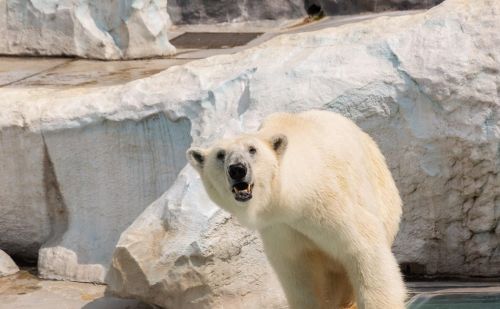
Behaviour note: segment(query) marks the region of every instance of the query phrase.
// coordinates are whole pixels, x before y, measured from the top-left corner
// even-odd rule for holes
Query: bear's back
[[[276,134],[284,134],[288,140],[288,145],[280,164],[281,191],[289,203],[309,203],[313,201],[330,203],[333,199],[338,205],[328,207],[348,207],[352,205],[360,206],[380,217],[384,223],[388,240],[392,242],[397,231],[401,213],[401,201],[396,187],[382,155],[375,142],[352,121],[336,113],[325,111],[309,111],[295,114],[285,113],[279,113],[269,116],[263,123],[259,132],[267,138]]]

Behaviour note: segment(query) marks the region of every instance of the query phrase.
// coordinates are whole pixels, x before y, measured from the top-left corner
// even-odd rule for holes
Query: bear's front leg
[[[343,263],[355,291],[357,305],[359,309],[382,309],[386,308],[397,309],[405,309],[406,291],[399,269],[398,265],[389,247],[384,244],[383,239],[380,239],[381,243],[374,243],[366,247],[362,251],[353,251],[348,255]]]
[[[290,309],[321,309],[320,304],[314,291],[314,279],[310,269],[311,265],[307,265],[305,261],[300,258],[304,242],[304,236],[284,224],[279,224],[259,230],[263,242],[266,255],[278,278],[285,293]]]
[[[303,220],[297,224],[297,229],[306,235],[328,254],[341,262],[347,272],[350,281],[354,290],[358,309],[405,309],[406,291],[398,265],[389,245],[382,224],[373,217],[359,215],[355,221],[351,220],[329,220],[317,221]]]

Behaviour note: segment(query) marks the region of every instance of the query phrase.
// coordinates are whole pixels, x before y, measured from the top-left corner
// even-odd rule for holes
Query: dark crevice
[[[63,197],[61,193],[60,186],[56,176],[54,166],[49,153],[45,138],[42,133],[42,138],[44,150],[43,165],[43,178],[45,198],[46,202],[51,230],[49,237],[43,246],[44,247],[50,246],[59,243],[62,239],[63,234],[65,233],[68,227],[68,217],[67,208]]]
[[[425,275],[427,273],[425,265],[415,262],[409,262],[405,263],[401,263],[400,266],[401,271],[403,275],[406,279],[414,278],[418,278]]]
[[[19,268],[29,270],[31,271],[34,267],[36,269],[38,254],[34,258],[32,255],[18,254],[9,254],[8,250],[4,250],[11,258],[16,264]]]
[[[326,15],[339,15],[358,14],[364,12],[379,12],[399,10],[402,11],[414,9],[428,9],[443,2],[443,0],[430,0],[412,1],[406,0],[406,1],[378,0],[305,0],[305,7],[306,9],[313,3],[322,8]]]
[[[307,14],[310,16],[318,16],[322,14],[322,10],[321,6],[313,3],[314,4],[309,5],[306,9]]]

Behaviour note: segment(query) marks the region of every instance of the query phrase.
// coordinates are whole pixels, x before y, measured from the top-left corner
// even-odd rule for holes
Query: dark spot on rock
[[[422,264],[414,262],[405,262],[400,264],[400,268],[405,278],[420,277],[425,275],[426,273],[426,266]]]
[[[311,16],[317,16],[321,14],[322,10],[321,6],[316,4],[311,4],[306,10],[307,14]]]

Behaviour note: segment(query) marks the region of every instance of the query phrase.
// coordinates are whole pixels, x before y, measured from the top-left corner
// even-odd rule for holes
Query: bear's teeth
[[[238,189],[236,186],[232,188],[232,192],[236,194],[239,193],[251,193],[253,186],[253,184],[249,185],[247,185],[247,187],[243,189]]]

